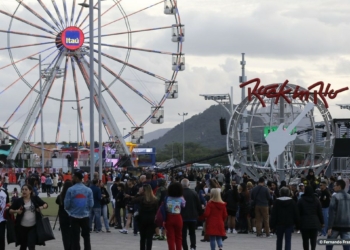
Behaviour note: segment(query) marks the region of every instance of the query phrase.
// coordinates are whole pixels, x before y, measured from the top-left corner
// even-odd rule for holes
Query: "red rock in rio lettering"
[[[272,84],[265,86],[264,85],[260,86],[260,78],[256,78],[240,84],[240,89],[250,84],[255,82],[254,89],[248,88],[248,100],[252,102],[252,97],[255,96],[261,103],[264,108],[266,105],[262,97],[262,96],[266,96],[268,98],[276,98],[274,103],[277,104],[280,98],[284,98],[287,103],[292,103],[287,94],[292,94],[292,100],[298,98],[303,101],[308,101],[310,93],[313,94],[314,99],[314,103],[317,104],[319,96],[327,109],[329,106],[326,97],[330,99],[335,99],[338,94],[349,89],[348,87],[342,88],[338,90],[331,89],[331,85],[332,84],[328,83],[324,91],[324,82],[320,81],[313,84],[307,88],[307,90],[300,89],[300,86],[296,86],[294,92],[292,93],[292,89],[287,89],[286,87],[289,81],[287,79],[281,86],[278,84]],[[278,89],[279,85],[281,87]],[[313,89],[318,88],[319,89]]]

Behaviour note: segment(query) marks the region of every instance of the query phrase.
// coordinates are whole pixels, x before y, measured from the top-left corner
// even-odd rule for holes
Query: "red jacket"
[[[226,234],[224,226],[224,222],[227,217],[226,204],[226,203],[217,202],[211,201],[209,201],[205,209],[205,210],[204,214],[199,218],[203,218],[202,219],[206,218],[206,229],[205,234],[211,236],[225,236]]]

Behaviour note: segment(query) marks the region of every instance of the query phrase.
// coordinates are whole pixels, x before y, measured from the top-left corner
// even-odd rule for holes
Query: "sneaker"
[[[203,228],[204,227],[201,226],[197,227],[197,230],[203,230]]]
[[[233,234],[237,234],[237,232],[234,228],[232,231]]]
[[[155,235],[154,237],[153,235],[153,240],[159,240],[160,239],[160,235]]]
[[[300,234],[300,230],[296,232],[298,233],[296,234]]]
[[[261,234],[257,234],[256,237],[263,237],[263,235]]]
[[[233,232],[229,229],[227,229],[227,234],[231,233]]]
[[[111,231],[109,230],[105,231],[108,233],[111,233]]]
[[[270,235],[266,235],[266,238],[272,238],[273,236],[271,233]]]
[[[159,236],[158,240],[166,240],[166,237],[164,236]]]
[[[123,229],[118,231],[121,233],[126,234],[129,232],[127,230]]]

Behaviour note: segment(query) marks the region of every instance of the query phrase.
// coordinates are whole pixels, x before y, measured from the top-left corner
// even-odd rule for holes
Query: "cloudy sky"
[[[149,122],[145,127],[145,133],[161,128],[170,128],[183,121],[177,113],[188,112],[187,118],[202,112],[215,102],[205,101],[201,94],[229,93],[232,85],[234,89],[234,103],[239,103],[241,94],[238,81],[241,71],[240,65],[241,53],[245,53],[247,62],[246,69],[247,79],[259,77],[264,84],[283,82],[288,79],[291,83],[306,87],[318,81],[330,82],[335,89],[349,86],[350,60],[350,5],[349,1],[321,0],[286,1],[268,0],[264,1],[218,0],[179,0],[178,5],[181,21],[185,25],[186,39],[183,45],[183,52],[186,56],[186,70],[178,73],[179,98],[164,102],[165,120],[162,125],[154,125]],[[30,88],[38,79],[38,68],[35,61],[24,60],[15,64],[27,83],[20,79],[13,66],[5,67],[10,64],[9,51],[2,48],[50,42],[52,43],[13,49],[11,51],[15,61],[40,53],[45,59],[43,63],[52,63],[58,54],[51,38],[41,38],[11,34],[9,44],[7,34],[2,32],[0,42],[0,104],[1,108],[0,121],[1,127],[15,113],[7,124],[12,134],[17,135],[38,94],[34,92],[28,95]],[[169,26],[175,23],[175,17],[163,14],[163,4],[156,0],[121,0],[126,15],[127,13],[131,31]],[[127,35],[120,35],[103,37],[102,42],[107,45],[117,45],[176,53],[178,48],[176,43],[171,43],[171,32],[168,28],[162,30],[133,33],[130,41]],[[110,90],[138,126],[150,115],[152,105],[119,81],[110,85]],[[158,103],[164,94],[164,82],[140,71],[127,67],[122,74],[123,79],[135,89],[153,102]],[[171,55],[150,53],[132,50],[128,62],[144,70],[168,79],[172,78]],[[63,79],[59,79],[53,85],[44,109],[45,141],[55,141],[60,107],[60,102],[53,100],[62,98]],[[10,20],[6,13],[13,13],[17,6],[16,1],[6,0],[0,2],[0,9],[5,12],[0,14],[0,30],[8,30],[50,36],[54,35],[18,20],[14,20],[9,28]],[[103,1],[102,13],[108,10],[102,19],[102,34],[107,34],[127,31],[126,25],[119,9],[110,1]],[[71,109],[76,106],[76,102],[63,102],[59,141],[66,140],[76,141],[76,112]],[[105,67],[118,74],[123,66],[110,57],[124,61],[127,57],[127,50],[103,45],[102,52],[106,55],[101,59]],[[133,126],[105,90],[103,94],[120,129],[127,131]],[[350,111],[340,109],[335,105],[349,103],[350,91],[339,95],[336,100],[329,100],[331,115],[335,118],[350,117]],[[72,65],[70,58],[67,63],[67,77],[64,94],[64,100],[76,100],[74,85]],[[15,15],[42,28],[52,30],[21,5]],[[84,107],[82,116],[86,139],[89,140],[89,101],[85,100],[80,103]],[[53,25],[53,20],[35,0],[24,0],[26,4]],[[82,76],[76,64],[80,99],[89,95]],[[59,23],[59,18],[50,0],[43,0],[48,10]],[[101,77],[107,85],[112,83],[115,77],[104,69]],[[68,20],[71,16],[73,0],[66,0]],[[61,0],[56,0],[61,16],[65,19],[64,9]],[[80,26],[84,32],[88,32],[87,21]],[[82,22],[88,11],[84,10],[78,23]],[[75,21],[81,8],[75,8]],[[95,132],[98,128],[97,119],[95,115]],[[26,101],[13,113],[25,97]],[[65,68],[66,56],[60,67]],[[35,139],[39,141],[39,129]],[[11,84],[10,88],[4,91]]]

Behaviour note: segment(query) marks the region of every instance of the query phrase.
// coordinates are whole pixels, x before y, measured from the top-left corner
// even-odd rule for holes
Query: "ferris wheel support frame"
[[[98,103],[98,99],[96,95],[93,96],[95,96],[94,100],[96,108],[101,110],[102,121],[104,125],[112,136],[116,138],[120,142],[116,144],[119,145],[118,150],[119,155],[121,153],[125,155],[130,155],[130,152],[118,127],[116,121],[115,121],[111,112],[105,100],[101,94],[100,99],[101,103]],[[90,68],[85,58],[81,55],[81,57],[79,58],[74,58],[79,62],[77,62],[80,68],[81,67],[82,72],[89,72]],[[95,80],[93,82],[93,86],[95,94],[98,93],[99,87]],[[84,78],[87,85],[88,89],[90,89],[90,85],[88,79]]]
[[[16,157],[21,147],[30,128],[30,126],[34,121],[41,110],[40,103],[40,93],[36,98],[34,103],[26,118],[25,122],[23,124],[18,136],[18,140],[16,141],[15,141],[14,145],[11,149],[7,159],[11,160],[15,160]],[[59,70],[59,66],[60,66],[65,56],[64,53],[61,53],[55,63],[53,69],[49,78],[45,80],[45,83],[43,84],[42,91],[41,95],[46,96],[44,97],[48,96],[49,91],[51,88],[53,84],[57,74]]]

